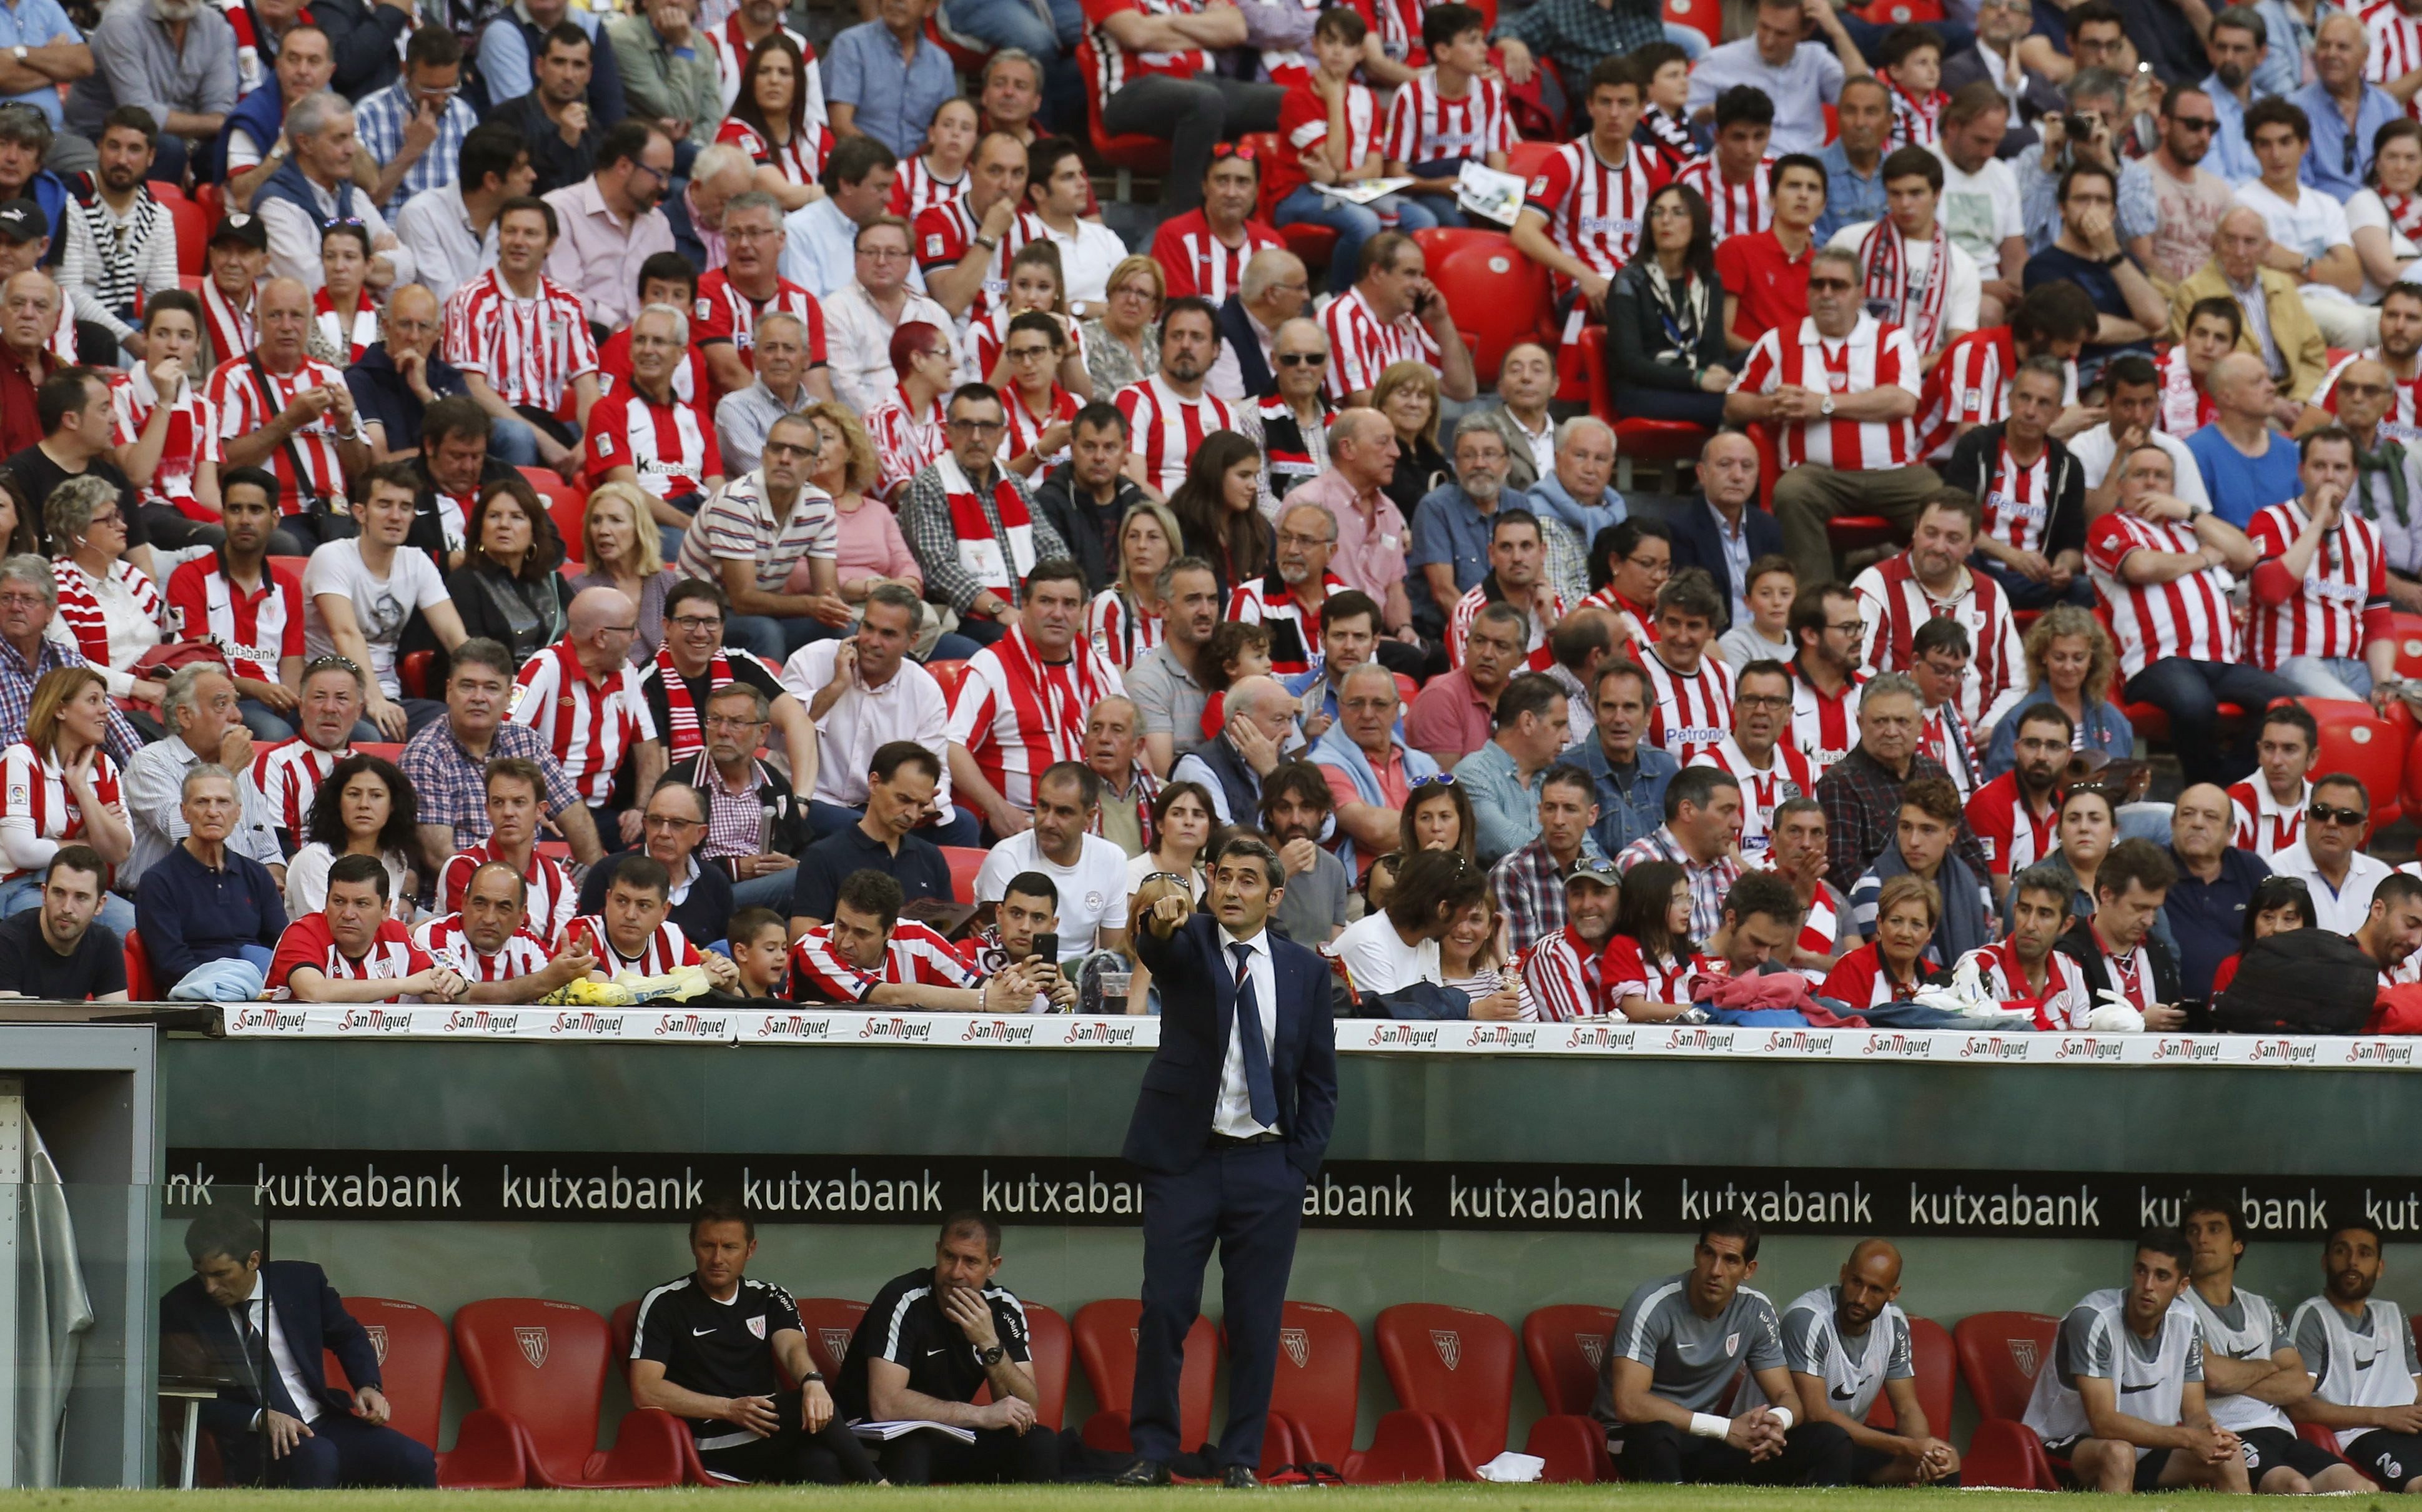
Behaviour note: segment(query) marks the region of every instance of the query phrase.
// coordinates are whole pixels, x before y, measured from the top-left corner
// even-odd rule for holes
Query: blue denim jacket
[[[1601,853],[1612,858],[1637,840],[1655,833],[1664,821],[1663,806],[1666,784],[1680,768],[1679,761],[1667,751],[1644,744],[1636,748],[1634,765],[1619,773],[1612,767],[1599,741],[1591,740],[1568,748],[1557,760],[1581,766],[1593,777],[1600,817],[1590,832]]]

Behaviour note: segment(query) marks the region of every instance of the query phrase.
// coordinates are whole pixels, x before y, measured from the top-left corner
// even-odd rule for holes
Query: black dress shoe
[[[1228,1489],[1257,1489],[1261,1484],[1253,1469],[1241,1465],[1231,1465],[1223,1473],[1221,1485]]]
[[[1162,1487],[1172,1484],[1171,1469],[1166,1463],[1139,1457],[1115,1477],[1112,1484],[1124,1487]]]

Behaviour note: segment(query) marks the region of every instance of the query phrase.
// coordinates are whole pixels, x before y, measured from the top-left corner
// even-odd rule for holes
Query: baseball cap
[[[1611,889],[1617,888],[1621,885],[1621,876],[1612,862],[1602,858],[1586,854],[1577,859],[1565,873],[1565,880],[1567,885],[1577,882],[1589,882]]]
[[[20,244],[49,236],[52,231],[48,218],[38,202],[30,198],[21,197],[0,205],[0,234]]]
[[[267,251],[268,244],[265,223],[258,215],[231,210],[208,239],[211,244],[224,241],[233,241],[255,250]],[[6,211],[0,209],[0,216],[5,216]]]

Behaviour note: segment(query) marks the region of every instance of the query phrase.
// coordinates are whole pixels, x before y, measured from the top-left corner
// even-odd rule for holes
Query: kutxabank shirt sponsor
[[[1330,1160],[1305,1184],[1302,1221],[1313,1228],[1691,1234],[1718,1212],[1741,1210],[1772,1233],[1848,1236],[2123,1238],[2152,1225],[2174,1226],[2189,1193],[2214,1192],[2237,1207],[2249,1233],[2270,1238],[2309,1238],[2357,1217],[2399,1238],[2422,1233],[2422,1176],[2245,1177],[2034,1172]],[[920,1223],[972,1206],[1019,1224],[1137,1227],[1142,1209],[1143,1175],[1114,1158],[614,1152],[177,1149],[169,1151],[166,1200],[197,1209],[221,1200],[248,1203],[257,1190],[274,1217],[338,1220],[610,1222],[680,1216],[710,1192],[737,1192],[763,1222]]]

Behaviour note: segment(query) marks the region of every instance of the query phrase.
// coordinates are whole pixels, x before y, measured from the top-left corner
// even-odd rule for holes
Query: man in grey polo
[[[1124,693],[1137,705],[1147,766],[1161,774],[1170,773],[1178,759],[1204,744],[1201,725],[1208,695],[1194,668],[1202,647],[1219,621],[1218,580],[1213,567],[1202,558],[1179,558],[1163,571],[1160,591],[1165,611],[1163,643],[1137,660],[1124,675]]]
[[[1743,1284],[1755,1274],[1759,1235],[1752,1220],[1729,1210],[1707,1220],[1697,1239],[1691,1270],[1644,1284],[1628,1299],[1605,1354],[1594,1414],[1607,1428],[1609,1448],[1626,1480],[1639,1482],[1832,1486],[1847,1483],[1851,1466],[1851,1441],[1835,1425],[1807,1422],[1785,1362],[1776,1312],[1768,1297]],[[1763,1399],[1730,1419],[1716,1414],[1735,1375],[1745,1364]]]
[[[754,381],[747,387],[726,394],[716,406],[715,422],[719,446],[729,470],[734,477],[758,468],[766,434],[777,420],[804,410],[819,397],[809,391],[803,380],[810,362],[809,336],[804,321],[785,311],[771,311],[757,318],[754,335]]]
[[[152,173],[155,177],[181,182],[191,145],[214,139],[239,99],[236,39],[231,24],[215,6],[192,0],[113,0],[88,38],[96,69],[72,85],[64,108],[68,130],[97,143],[108,113],[120,104],[139,105],[150,113],[161,129]]]

